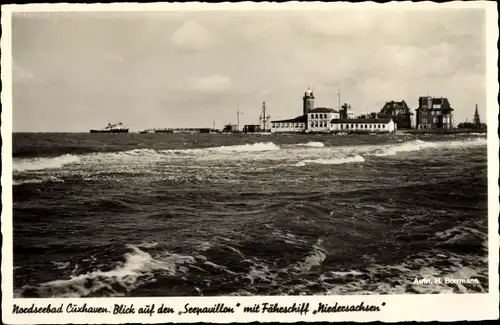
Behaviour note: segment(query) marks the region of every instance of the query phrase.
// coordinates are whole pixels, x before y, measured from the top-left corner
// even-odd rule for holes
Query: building
[[[474,118],[473,119],[473,124],[475,128],[480,128],[482,127],[478,111],[478,107],[476,103]]]
[[[330,108],[320,107],[315,108],[315,99],[313,91],[308,87],[302,98],[303,107],[302,108],[302,115],[291,119],[279,120],[271,121],[271,133],[282,132],[330,132],[330,120],[340,118],[340,115],[338,111]]]
[[[303,132],[306,130],[307,122],[307,115],[302,115],[292,119],[283,120],[271,121],[271,133],[282,132]]]
[[[419,105],[416,111],[416,129],[425,129],[429,128],[434,129],[449,129],[453,128],[453,112],[454,110],[451,106],[447,98],[436,98],[428,96],[419,98]]]
[[[225,125],[222,131],[223,132],[230,132],[228,133],[234,132],[238,132],[238,125],[228,124],[226,125]]]
[[[339,119],[353,119],[354,117],[354,112],[349,104],[345,103],[341,106],[339,113],[340,115]]]
[[[392,118],[359,118],[355,119],[335,119],[331,120],[331,132],[365,132],[369,133],[390,132],[394,132],[397,128],[396,124]]]
[[[339,112],[333,109],[324,107],[315,108],[307,113],[307,131],[314,132],[330,132],[330,121],[333,119],[339,119],[340,117]]]
[[[413,114],[408,106],[404,100],[399,102],[395,101],[386,102],[386,103],[383,107],[378,114],[378,118],[392,118],[396,124],[398,129],[412,129],[412,119],[411,117]]]
[[[263,131],[261,129],[261,125],[245,125],[243,129],[243,132],[248,133],[252,133],[259,132]]]

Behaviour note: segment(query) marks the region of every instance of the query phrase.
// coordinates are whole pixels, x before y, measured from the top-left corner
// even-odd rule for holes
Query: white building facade
[[[293,119],[286,120],[272,121],[271,122],[271,133],[287,132],[304,132],[306,128],[307,122],[307,116],[300,116]]]
[[[303,115],[297,117],[292,119],[271,121],[271,133],[286,132],[330,132],[331,127],[330,122],[333,119],[339,119],[340,115],[338,111],[330,108],[322,107],[314,108],[314,102],[315,98],[312,90],[309,87],[304,94],[303,98]]]
[[[379,133],[390,133],[396,131],[396,125],[391,118],[380,118],[378,119],[332,119],[330,123],[330,131],[335,132],[356,132]]]
[[[330,122],[333,119],[339,119],[340,115],[338,111],[329,108],[319,107],[312,110],[307,113],[307,123],[308,123],[306,131],[309,132],[330,132],[331,127]]]

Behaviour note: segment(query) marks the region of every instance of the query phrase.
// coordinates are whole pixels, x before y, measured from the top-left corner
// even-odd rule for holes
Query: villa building
[[[447,98],[436,98],[428,96],[419,98],[419,105],[416,111],[416,129],[449,129],[453,128],[453,112],[454,110],[451,106]]]
[[[396,124],[397,129],[412,129],[412,124],[411,117],[413,114],[408,106],[404,100],[399,102],[395,101],[386,102],[386,103],[377,115],[380,118],[392,118]]]

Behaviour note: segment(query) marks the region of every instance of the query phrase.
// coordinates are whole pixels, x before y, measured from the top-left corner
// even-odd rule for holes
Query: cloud
[[[227,77],[220,74],[214,74],[209,76],[193,77],[188,79],[188,88],[191,90],[208,93],[218,93],[229,90],[232,86],[231,79]]]
[[[178,47],[185,50],[193,51],[197,51],[204,50],[209,48],[214,44],[214,40],[211,34],[199,23],[195,20],[191,20],[186,22],[178,29],[173,33],[171,37],[171,41]]]

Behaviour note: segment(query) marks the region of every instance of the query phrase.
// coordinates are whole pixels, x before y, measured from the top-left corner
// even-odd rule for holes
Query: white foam
[[[410,152],[417,151],[425,149],[438,148],[468,148],[472,147],[483,146],[487,144],[486,138],[469,138],[471,139],[463,140],[442,141],[436,142],[428,142],[420,140],[415,140],[394,145],[386,146],[378,150],[372,155],[377,156],[390,156],[395,155],[400,152]]]
[[[48,158],[26,158],[14,159],[13,164],[13,171],[18,172],[29,171],[34,170],[55,169],[60,168],[66,165],[80,162],[80,158],[81,157],[69,154],[66,154],[61,156]]]
[[[303,147],[311,147],[320,148],[325,147],[323,142],[309,142],[307,143],[302,143],[296,144],[296,146]]]
[[[313,267],[319,266],[322,264],[326,257],[326,250],[321,246],[322,240],[318,238],[317,244],[313,245],[313,249],[312,249],[310,254],[305,258],[303,262],[299,262],[298,264],[294,266],[294,270],[295,269],[301,272],[306,272],[310,271]]]
[[[124,290],[129,291],[140,285],[139,279],[146,277],[152,281],[153,271],[161,271],[170,275],[175,275],[177,271],[184,271],[179,265],[194,263],[194,257],[190,256],[183,256],[175,254],[165,253],[163,257],[154,258],[148,253],[141,250],[137,247],[132,245],[126,245],[133,251],[124,255],[125,259],[125,263],[109,271],[101,271],[99,270],[88,273],[69,277],[71,279],[50,281],[39,285],[39,289],[43,292],[55,295],[59,297],[84,297],[103,289],[107,290],[112,295],[122,295],[124,292],[118,292],[113,288],[113,284],[118,283]],[[88,286],[89,282],[93,285]]]
[[[272,142],[267,142],[265,143],[258,143],[239,145],[228,146],[224,146],[208,148],[206,150],[210,151],[223,152],[248,152],[269,151],[280,150],[280,147],[275,144]]]
[[[48,182],[57,182],[62,183],[65,181],[63,180],[53,176],[49,176],[47,177],[43,177],[34,179],[18,180],[13,180],[13,186],[16,186],[24,184],[34,184]]]
[[[354,155],[356,156],[346,157],[337,158],[325,159],[316,159],[310,160],[312,159],[303,160],[294,165],[298,167],[304,166],[308,164],[317,164],[330,165],[343,164],[359,162],[364,162],[365,160],[362,156],[358,155]]]

